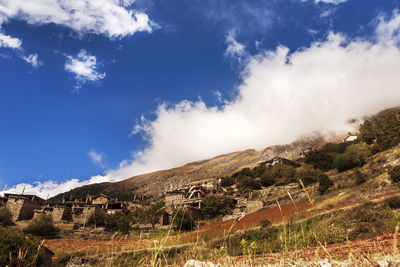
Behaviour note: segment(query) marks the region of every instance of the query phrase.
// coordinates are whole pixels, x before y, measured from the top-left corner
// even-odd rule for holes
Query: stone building
[[[48,205],[46,205],[44,206],[39,209],[35,209],[34,212],[33,219],[39,217],[41,215],[52,215],[53,208]]]
[[[21,220],[27,220],[32,219],[35,209],[40,209],[43,205],[45,201],[39,197],[34,195],[12,194],[7,193],[3,195],[7,200],[6,206],[12,214],[12,218],[14,221]]]
[[[168,213],[172,213],[173,209],[175,209],[182,205],[185,197],[185,192],[181,190],[173,190],[175,191],[170,191],[166,193],[165,198],[165,209]]]
[[[65,205],[56,205],[52,207],[52,211],[51,215],[53,219],[54,222],[58,223],[64,221],[68,221],[72,220],[71,212],[71,208],[69,206]]]
[[[182,207],[194,209],[200,209],[202,200],[206,196],[212,194],[218,193],[221,189],[217,180],[213,178],[210,178],[189,183],[185,185],[174,190],[167,191],[165,195],[165,209],[167,213],[171,214],[173,210],[179,208],[177,207]]]
[[[103,205],[103,209],[105,210],[107,214],[113,214],[117,212],[123,212],[127,210],[128,208],[125,202],[114,202],[110,203],[107,203]]]
[[[85,206],[73,206],[71,210],[71,214],[72,220],[75,224],[84,225],[86,225],[91,215],[99,208],[93,205],[87,205]]]
[[[91,196],[87,196],[86,204],[99,205],[103,205],[109,202],[111,202],[114,200],[109,197],[103,194],[99,194],[101,195]]]

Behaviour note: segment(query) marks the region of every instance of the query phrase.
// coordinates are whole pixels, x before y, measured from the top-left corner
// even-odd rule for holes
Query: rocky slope
[[[134,195],[145,196],[156,196],[160,195],[166,191],[197,180],[212,178],[217,178],[231,175],[241,169],[247,167],[253,167],[259,163],[270,159],[277,156],[288,157],[292,159],[298,158],[303,150],[322,146],[325,142],[324,138],[318,135],[300,139],[288,145],[281,145],[268,147],[261,151],[251,149],[219,156],[210,159],[189,163],[183,166],[171,169],[158,171],[146,174],[135,176],[119,182],[113,183],[105,183],[88,185],[74,189],[69,192],[55,196],[51,200],[55,201],[61,199],[65,195],[67,196],[82,197],[88,194],[104,194],[121,199],[132,199]]]

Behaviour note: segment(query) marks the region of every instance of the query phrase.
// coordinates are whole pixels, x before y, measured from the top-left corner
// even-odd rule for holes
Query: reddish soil
[[[153,245],[151,240],[116,240],[112,241],[98,240],[87,240],[68,238],[68,239],[62,238],[64,239],[60,239],[46,240],[43,245],[57,255],[59,254],[66,253],[87,252],[90,254],[101,252],[106,252],[110,253],[116,251],[136,250],[140,250]]]
[[[309,202],[292,205],[287,205],[281,206],[281,210],[277,207],[264,210],[249,214],[241,218],[222,222],[217,222],[202,226],[199,231],[185,233],[174,236],[169,236],[167,245],[196,242],[199,237],[208,235],[209,238],[219,238],[231,229],[231,234],[237,230],[249,229],[255,226],[259,226],[261,221],[268,220],[275,224],[282,222],[282,215],[285,220],[298,212],[307,215],[307,210],[313,206]],[[46,240],[44,244],[47,248],[57,254],[64,253],[71,253],[84,251],[89,253],[93,253],[101,251],[112,252],[112,251],[139,250],[154,247],[154,241],[160,241],[164,238],[137,240],[121,240],[115,241],[93,240],[86,240],[70,238],[62,238],[64,239]],[[367,252],[380,246],[384,249],[391,246],[391,235],[385,235],[380,237],[364,240],[351,242],[352,249],[359,250]],[[349,244],[344,244],[328,245],[327,250],[331,253],[340,256],[340,251],[342,251],[344,256],[348,256],[349,250],[343,248]],[[356,202],[339,205],[319,211],[322,212],[335,210],[362,203],[364,202]],[[373,197],[369,200],[379,200],[391,197],[400,194],[400,191]],[[302,250],[301,254],[314,256],[316,250],[321,252],[322,247],[317,248],[311,248]]]
[[[200,230],[208,231],[215,230],[219,230],[223,229],[225,230],[229,230],[233,223],[233,229],[238,230],[248,229],[257,226],[259,226],[261,221],[265,220],[269,220],[273,223],[281,223],[283,218],[287,219],[289,217],[293,215],[298,211],[305,211],[313,206],[308,202],[306,203],[299,203],[295,205],[297,206],[291,205],[281,206],[281,211],[278,207],[262,210],[254,213],[248,214],[242,218],[229,220],[224,222],[218,222],[207,225],[200,227]]]

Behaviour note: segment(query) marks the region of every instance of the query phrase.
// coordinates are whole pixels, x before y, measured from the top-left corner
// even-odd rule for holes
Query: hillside
[[[259,162],[268,160],[277,156],[288,157],[292,159],[297,159],[304,150],[320,147],[326,143],[323,137],[317,135],[300,139],[288,145],[283,145],[271,146],[259,151],[251,149],[218,156],[210,159],[189,163],[183,166],[166,170],[163,170],[141,175],[135,176],[119,182],[94,184],[77,188],[65,193],[56,196],[50,199],[50,201],[56,201],[61,199],[64,195],[69,196],[82,197],[88,194],[98,194],[102,193],[123,200],[133,199],[134,195],[155,196],[160,195],[167,190],[177,187],[186,183],[204,179],[229,176],[243,168],[256,166]]]

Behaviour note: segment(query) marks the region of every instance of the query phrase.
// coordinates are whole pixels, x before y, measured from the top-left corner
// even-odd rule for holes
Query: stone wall
[[[184,197],[183,194],[167,194],[165,198],[165,204],[166,210],[168,213],[172,212],[172,209],[177,207],[183,204]]]
[[[92,201],[92,204],[96,205],[97,204],[105,204],[107,203],[109,199],[107,197],[101,196],[96,196],[98,197],[94,197]]]
[[[25,200],[23,199],[19,199],[11,198],[9,199],[8,200],[6,206],[8,210],[12,213],[12,220],[15,221],[19,220],[20,212],[24,203]]]
[[[25,199],[25,200],[22,207],[20,211],[19,220],[28,220],[32,219],[34,214],[34,210],[37,209],[41,208],[42,204],[34,200],[33,201]]]
[[[246,206],[245,213],[252,213],[258,211],[264,207],[263,202],[260,200],[255,200],[253,201],[247,201]]]
[[[72,210],[72,219],[75,224],[77,224],[81,225],[86,224],[91,215],[94,213],[97,207],[91,206],[84,206],[86,207],[76,209],[76,208]]]
[[[71,214],[71,210],[69,207],[65,206],[54,206],[53,209],[51,216],[52,214],[53,221],[57,223],[63,221],[61,220],[65,220],[68,221],[72,219]]]

